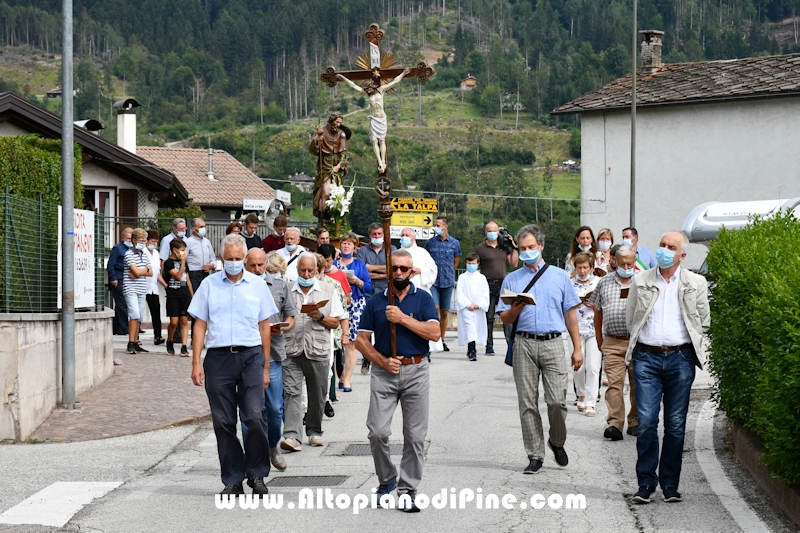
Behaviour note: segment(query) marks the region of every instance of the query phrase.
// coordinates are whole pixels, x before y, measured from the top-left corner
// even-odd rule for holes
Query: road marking
[[[121,485],[122,481],[114,482],[56,482],[42,490],[0,515],[0,523],[11,524],[32,524],[56,527],[64,527],[74,515],[93,500],[103,496]]]
[[[715,408],[710,399],[703,406],[696,422],[695,435],[695,446],[697,459],[705,476],[714,492],[742,530],[747,532],[756,531],[771,531],[768,527],[758,516],[741,496],[723,470],[716,456],[713,441],[713,428]]]
[[[198,447],[207,447],[216,446],[216,436],[214,432],[211,432],[205,439],[198,444]]]

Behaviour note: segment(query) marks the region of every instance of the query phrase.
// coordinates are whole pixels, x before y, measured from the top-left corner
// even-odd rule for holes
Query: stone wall
[[[25,441],[31,434],[50,414],[62,400],[61,373],[61,315],[57,313],[22,314],[14,313],[0,313],[0,391],[2,403],[0,407],[0,441]],[[76,394],[98,385],[113,374],[113,344],[112,329],[113,311],[107,309],[100,312],[76,313],[75,328],[75,350]]]

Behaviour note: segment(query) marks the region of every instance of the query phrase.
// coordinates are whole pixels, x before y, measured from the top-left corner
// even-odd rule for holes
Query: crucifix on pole
[[[356,62],[360,70],[354,70],[338,72],[330,65],[320,76],[320,80],[332,88],[342,81],[361,94],[366,94],[369,99],[370,111],[370,131],[369,135],[377,161],[378,177],[375,183],[375,191],[379,197],[380,202],[378,213],[382,221],[385,236],[391,236],[391,220],[393,212],[391,201],[392,183],[388,175],[388,163],[386,147],[386,139],[388,128],[387,118],[384,106],[384,94],[392,90],[405,77],[415,77],[424,84],[435,73],[434,69],[420,61],[415,68],[404,68],[397,66],[393,53],[380,51],[380,42],[387,36],[377,23],[372,23],[363,35],[365,40],[369,43],[369,52],[359,57]],[[391,251],[391,246],[384,245],[388,280],[393,278]],[[397,357],[396,338],[396,324],[390,323],[391,335],[392,356]],[[395,305],[395,291],[394,286],[391,281],[388,285],[388,305]]]

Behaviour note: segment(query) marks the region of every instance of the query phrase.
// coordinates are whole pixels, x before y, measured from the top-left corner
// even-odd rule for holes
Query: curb
[[[203,423],[211,421],[211,412],[197,417],[186,417],[161,426],[140,431],[133,433],[134,434],[139,434],[167,429],[180,426]]]
[[[748,473],[759,488],[765,492],[775,503],[796,525],[800,526],[800,487],[793,487],[773,478],[765,466],[761,464],[761,456],[764,451],[763,440],[751,431],[736,422],[731,422],[731,429],[734,441],[735,457]]]

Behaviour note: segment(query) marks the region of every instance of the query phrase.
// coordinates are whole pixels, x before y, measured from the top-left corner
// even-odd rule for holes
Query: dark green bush
[[[44,203],[55,205],[61,204],[61,141],[42,138],[36,135],[0,137],[0,194],[7,185],[10,193],[19,197],[34,200],[42,193]],[[82,154],[80,146],[75,143],[74,152],[74,203],[76,208],[83,208],[83,188],[81,180]]]
[[[800,222],[787,213],[771,219],[755,219],[746,228],[736,231],[723,230],[713,244],[707,260],[712,289],[710,295],[712,321],[710,331],[710,370],[716,379],[714,396],[727,416],[751,429],[763,439],[766,450],[763,460],[774,476],[792,484],[800,484],[800,412],[793,401],[800,396],[800,251]]]

